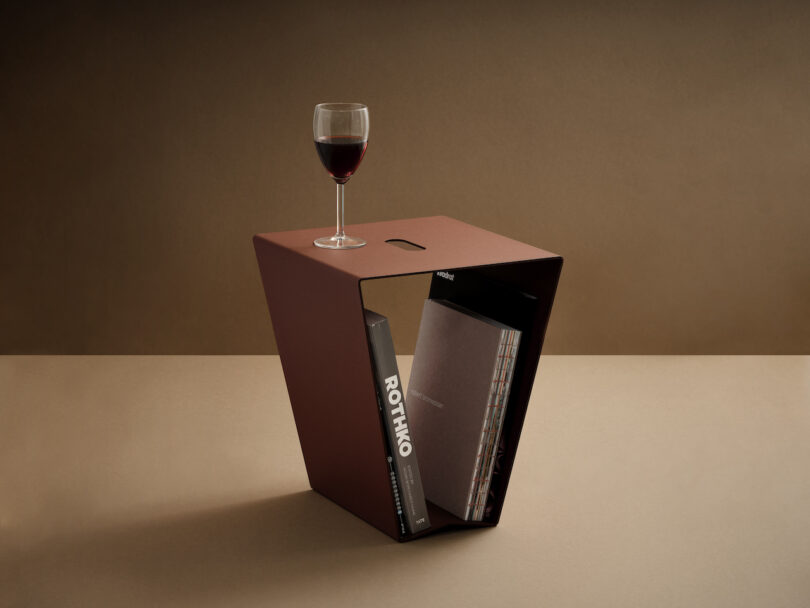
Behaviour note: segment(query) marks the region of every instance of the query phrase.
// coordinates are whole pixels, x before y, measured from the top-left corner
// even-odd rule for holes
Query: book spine
[[[482,428],[464,519],[481,522],[484,514],[491,480],[495,454],[499,440],[502,423],[510,389],[513,369],[520,333],[513,330],[502,330],[497,357],[492,376],[488,399],[488,404]]]
[[[391,484],[400,531],[401,536],[407,535],[407,528],[404,515],[400,493],[400,487],[396,472],[394,468],[390,442],[387,436],[387,430],[385,436],[386,460],[388,465],[389,477]],[[383,422],[385,422],[384,403],[378,390],[377,392],[378,409]]]
[[[474,519],[482,520],[484,515],[494,468],[495,457],[500,439],[504,416],[510,392],[514,368],[520,336],[520,332],[510,331],[498,367],[498,383],[495,403],[495,416],[492,422],[492,428],[489,434],[487,447],[482,464],[481,474],[482,482],[479,489],[479,494],[476,500],[476,511]]]
[[[394,351],[393,343],[387,321],[384,319],[369,326],[369,336],[378,394],[382,405],[383,421],[392,465],[404,517],[408,530],[412,534],[428,529],[430,525],[417,458],[409,430],[402,386]]]

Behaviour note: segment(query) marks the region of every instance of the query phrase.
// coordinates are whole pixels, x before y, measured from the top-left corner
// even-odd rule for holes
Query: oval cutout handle
[[[407,251],[412,251],[425,250],[425,247],[409,241],[402,239],[389,239],[384,242],[392,245]]]

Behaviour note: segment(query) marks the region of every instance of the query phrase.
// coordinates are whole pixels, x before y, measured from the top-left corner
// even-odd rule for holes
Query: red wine
[[[337,183],[346,183],[356,170],[363,158],[368,142],[360,137],[351,136],[320,137],[314,141],[318,154],[324,166]]]

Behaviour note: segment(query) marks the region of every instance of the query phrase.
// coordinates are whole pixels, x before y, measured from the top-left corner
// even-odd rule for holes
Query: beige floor
[[[401,545],[309,490],[277,357],[0,357],[0,603],[1,607],[184,606],[423,606],[810,607],[810,357],[543,357],[500,526],[494,529],[448,533]],[[409,357],[400,360],[406,376]]]

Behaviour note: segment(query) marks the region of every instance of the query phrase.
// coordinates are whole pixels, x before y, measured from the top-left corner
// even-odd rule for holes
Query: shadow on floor
[[[331,581],[361,580],[356,576],[387,576],[399,560],[411,560],[430,545],[462,542],[469,534],[448,533],[401,545],[311,490],[220,509],[108,528],[68,539],[54,540],[21,552],[18,558],[0,568],[15,573],[18,605],[144,605],[148,603],[192,602],[219,597],[226,602],[229,595],[261,594],[269,590],[275,599],[290,598],[307,587],[329,585]]]

